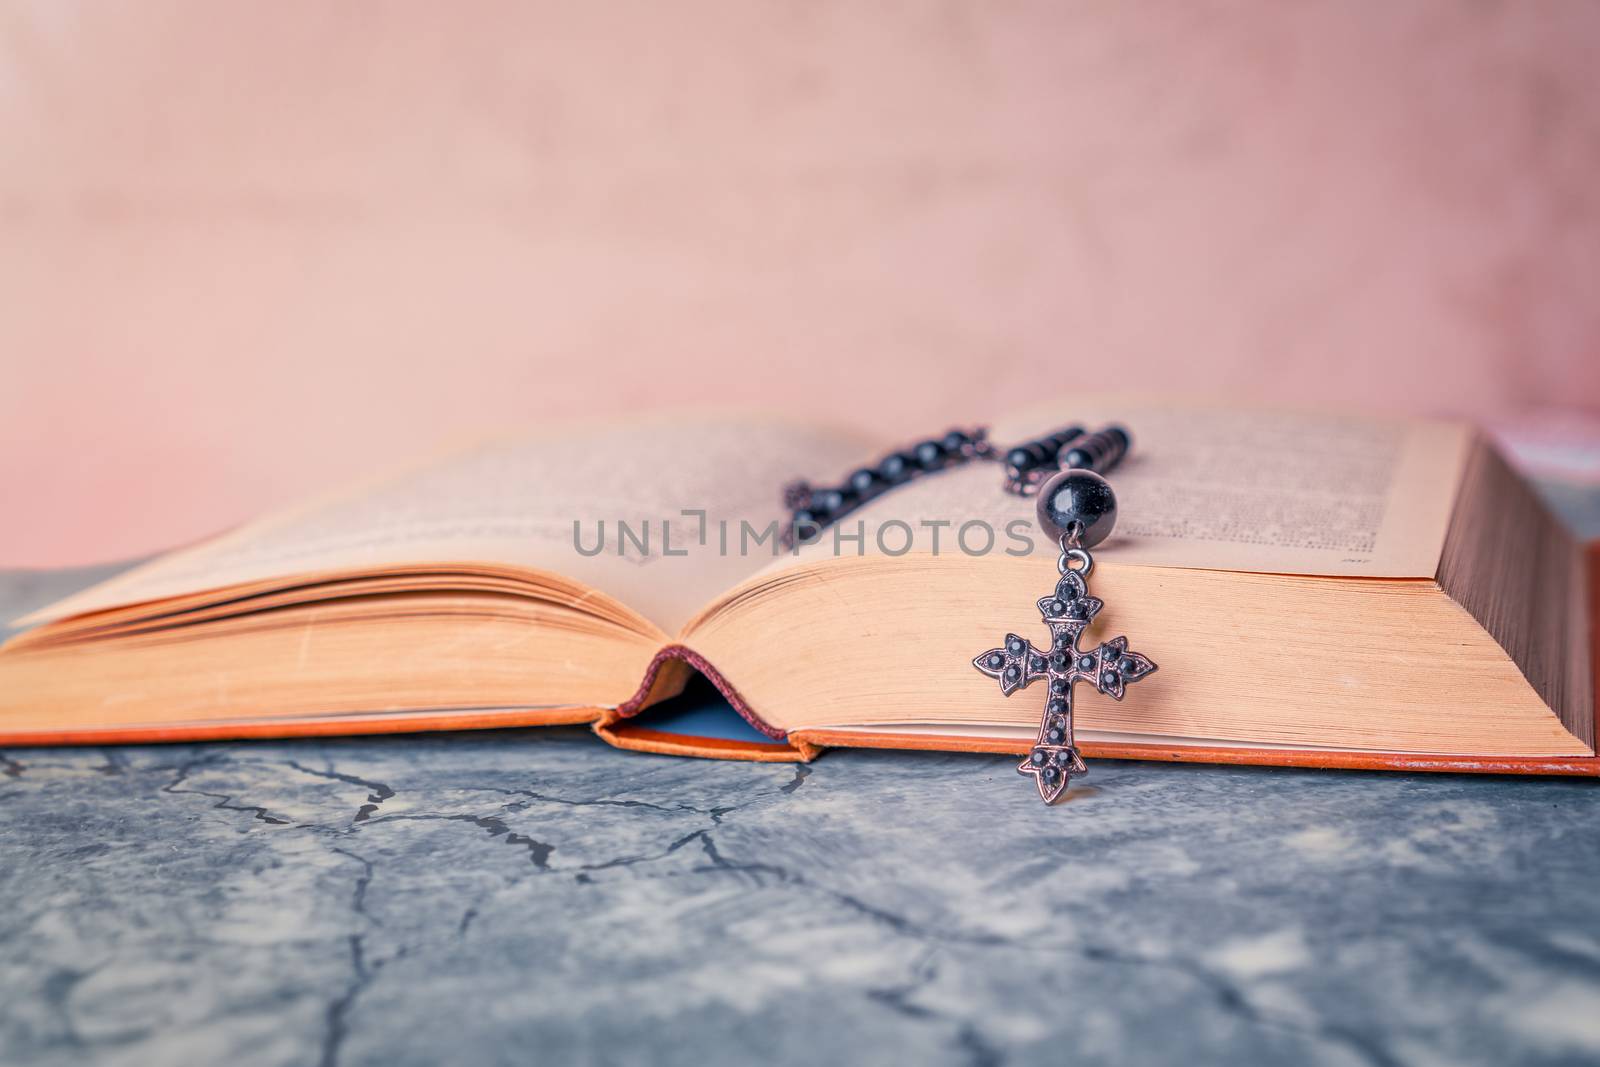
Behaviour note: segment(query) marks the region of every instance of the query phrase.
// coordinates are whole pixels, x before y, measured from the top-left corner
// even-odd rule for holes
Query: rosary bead
[[[1131,439],[1125,430],[1114,424],[1090,434],[1083,434],[1065,444],[1056,457],[1057,465],[1062,469],[1090,469],[1104,475],[1117,466],[1127,453],[1131,445]]]
[[[1076,524],[1079,546],[1090,549],[1105,540],[1115,526],[1117,509],[1114,492],[1104,478],[1089,470],[1069,470],[1058,473],[1045,482],[1038,495],[1036,509],[1041,528],[1047,536],[1058,540]]]
[[[809,504],[811,511],[832,514],[841,510],[847,504],[847,491],[853,500],[854,493],[848,490],[830,489],[814,490],[810,496]]]
[[[935,470],[942,466],[945,456],[945,449],[939,441],[927,440],[916,445],[913,452],[917,465],[924,470]]]
[[[964,432],[957,430],[952,430],[945,435],[941,442],[944,449],[950,453],[958,453],[964,448],[971,443],[971,438]]]
[[[904,453],[896,452],[884,458],[879,465],[878,472],[884,481],[890,484],[898,484],[911,476],[912,458]]]
[[[1086,469],[1093,466],[1093,457],[1087,450],[1080,447],[1071,447],[1063,450],[1058,457],[1058,465],[1064,469]]]
[[[881,479],[875,470],[864,468],[851,474],[847,481],[848,486],[859,495],[864,497],[871,493],[880,485]]]
[[[1019,471],[1025,471],[1037,464],[1038,458],[1028,448],[1020,446],[1008,451],[1005,461],[1007,465]]]

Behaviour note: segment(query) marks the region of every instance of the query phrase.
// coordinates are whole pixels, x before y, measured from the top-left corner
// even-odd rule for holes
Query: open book
[[[795,552],[779,546],[780,487],[796,475],[829,484],[900,443],[833,426],[722,418],[584,422],[418,464],[171,554],[37,613],[0,653],[0,744],[137,741],[587,723],[624,748],[763,759],[804,759],[831,745],[1027,752],[1040,716],[1037,699],[1004,697],[971,661],[1010,632],[1041,638],[1035,601],[1055,584],[1057,548],[1034,526],[1032,502],[1001,493],[999,466],[980,462],[926,476],[881,496]],[[1120,702],[1080,689],[1076,736],[1086,756],[1598,774],[1585,554],[1484,440],[1460,424],[1073,398],[995,423],[990,436],[1003,444],[1074,422],[1120,421],[1134,431],[1134,453],[1113,475],[1120,525],[1097,551],[1093,591],[1107,603],[1086,641],[1123,633],[1162,667]],[[697,672],[710,678],[762,737],[749,743],[668,729],[651,714]]]

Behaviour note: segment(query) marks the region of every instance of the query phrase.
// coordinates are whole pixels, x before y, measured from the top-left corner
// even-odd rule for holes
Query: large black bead
[[[1090,549],[1105,540],[1115,526],[1117,509],[1114,492],[1104,478],[1088,470],[1069,470],[1058,473],[1045,482],[1037,497],[1036,511],[1043,532],[1052,539],[1058,539],[1077,523],[1079,545]]]
[[[927,440],[916,445],[913,452],[917,465],[924,470],[935,470],[942,466],[945,456],[945,450],[939,441]]]

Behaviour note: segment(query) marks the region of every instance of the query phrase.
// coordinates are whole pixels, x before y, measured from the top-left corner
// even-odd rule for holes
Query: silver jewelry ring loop
[[[1063,536],[1061,540],[1062,551],[1058,559],[1058,571],[1063,574],[1073,571],[1086,579],[1092,571],[1094,564],[1093,558],[1087,549],[1074,545],[1068,548],[1067,538]],[[1069,565],[1075,560],[1079,565],[1076,569]]]

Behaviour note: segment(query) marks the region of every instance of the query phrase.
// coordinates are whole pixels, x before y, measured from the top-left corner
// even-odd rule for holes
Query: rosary
[[[1115,525],[1117,507],[1114,492],[1105,477],[1128,453],[1132,440],[1122,427],[1110,425],[1092,433],[1073,425],[1001,452],[987,440],[987,430],[952,430],[941,439],[924,441],[907,450],[892,452],[873,467],[856,470],[838,488],[817,488],[800,481],[784,487],[784,506],[792,511],[784,542],[790,545],[815,538],[823,528],[888,490],[920,476],[978,460],[1004,463],[1004,492],[1034,498],[1040,527],[1060,545],[1055,590],[1036,602],[1052,640],[1046,649],[1010,632],[1001,646],[984,652],[971,661],[977,670],[997,681],[1005,697],[1037,681],[1046,680],[1048,693],[1035,742],[1017,771],[1034,779],[1040,797],[1049,805],[1063,796],[1072,778],[1088,773],[1073,740],[1073,689],[1081,681],[1120,701],[1126,686],[1158,669],[1149,658],[1130,650],[1122,635],[1087,650],[1077,643],[1104,603],[1087,593],[1087,581],[1095,562],[1089,550],[1104,541]]]

